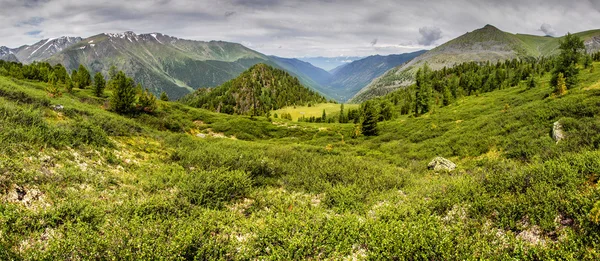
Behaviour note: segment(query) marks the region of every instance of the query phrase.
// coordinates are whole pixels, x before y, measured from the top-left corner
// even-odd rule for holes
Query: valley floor
[[[7,260],[195,260],[307,260],[386,260],[543,259],[600,260],[600,189],[598,182],[600,171],[600,89],[600,72],[581,74],[581,86],[562,97],[552,97],[547,78],[535,89],[515,87],[465,98],[422,117],[404,116],[379,124],[380,136],[352,138],[354,124],[317,124],[218,114],[172,102],[161,102],[157,114],[125,117],[103,110],[104,100],[92,97],[91,90],[79,90],[56,99],[46,96],[45,84],[0,77],[0,260]],[[448,158],[459,166],[452,172],[437,172],[427,169],[427,163],[436,156]],[[561,122],[567,138],[557,144],[551,137],[553,122]]]

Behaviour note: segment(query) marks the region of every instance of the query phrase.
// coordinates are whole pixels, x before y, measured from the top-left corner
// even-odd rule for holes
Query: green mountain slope
[[[426,63],[435,70],[453,66],[460,63],[473,61],[478,62],[489,61],[493,62],[512,59],[520,59],[530,57],[552,56],[557,53],[560,38],[515,34],[504,32],[491,25],[487,25],[482,28],[465,34],[433,49],[405,64],[392,69],[373,81],[353,97],[352,102],[360,102],[373,97],[384,95],[398,88],[412,84],[416,71]],[[600,50],[600,30],[594,30],[575,34],[584,40],[588,52]]]
[[[352,97],[374,79],[378,77],[390,69],[405,63],[426,52],[427,51],[418,51],[416,52],[403,54],[382,56],[378,55],[367,57],[336,68],[330,72],[331,76],[327,84],[330,88],[330,92],[335,93],[337,99],[343,102],[346,101]]]
[[[202,88],[183,98],[182,102],[191,106],[231,114],[245,114],[262,115],[272,110],[276,110],[287,106],[300,105],[304,105],[310,103],[319,103],[327,101],[324,97],[302,86],[298,79],[290,75],[286,72],[261,63],[253,66],[236,78],[218,87],[212,88]]]

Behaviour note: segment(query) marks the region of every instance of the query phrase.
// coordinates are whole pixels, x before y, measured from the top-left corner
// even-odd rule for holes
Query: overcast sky
[[[332,56],[360,56],[409,52],[424,49],[429,49],[472,30],[491,24],[505,31],[541,35],[547,34],[562,35],[569,31],[574,32],[600,28],[600,0],[508,0],[504,1],[484,0],[418,0],[184,0],[85,0],[0,0],[0,45],[15,47],[36,42],[42,39],[63,36],[75,36],[88,37],[99,33],[131,31],[138,33],[158,32],[181,38],[199,40],[221,40],[241,43],[265,54],[287,57]]]

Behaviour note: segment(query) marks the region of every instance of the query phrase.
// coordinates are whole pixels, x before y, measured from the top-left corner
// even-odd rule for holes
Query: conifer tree
[[[77,73],[78,81],[78,87],[82,89],[85,89],[86,87],[91,85],[91,76],[88,70],[82,65],[80,65]]]
[[[321,119],[323,123],[324,122],[325,122],[327,118],[326,112],[324,108],[323,110]]]
[[[73,82],[70,77],[67,77],[66,79],[65,88],[68,93],[72,93],[74,86]]]
[[[97,97],[101,97],[103,94],[106,84],[104,77],[101,72],[99,72],[95,74],[94,79],[94,93]]]
[[[378,113],[373,101],[368,101],[363,104],[363,110],[364,120],[363,120],[361,129],[363,134],[367,136],[376,136],[378,133],[377,123],[378,121]]]
[[[167,92],[162,91],[160,95],[160,100],[163,101],[169,101],[169,98],[167,94],[165,93]]]
[[[77,70],[73,70],[71,74],[71,80],[74,88],[79,88],[79,80]]]
[[[347,122],[344,110],[344,104],[342,103],[340,108],[340,112],[339,119],[338,118],[339,123],[345,123]]]
[[[567,90],[566,80],[562,73],[559,73],[557,79],[557,84],[555,90],[555,94],[561,96],[566,94]]]
[[[577,67],[577,62],[581,59],[583,51],[585,50],[585,46],[582,39],[574,35],[568,33],[560,43],[559,49],[561,50],[551,81],[552,84],[558,88],[558,77],[561,73],[566,80],[566,89],[573,88],[577,84],[578,80],[579,69]]]
[[[110,80],[111,84],[110,85],[114,88],[110,103],[110,108],[114,111],[121,114],[125,114],[133,112],[135,99],[135,92],[134,81],[126,76],[121,70]]]

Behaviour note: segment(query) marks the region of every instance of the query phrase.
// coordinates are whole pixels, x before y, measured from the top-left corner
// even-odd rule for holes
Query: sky
[[[96,0],[92,1],[72,0],[0,0],[0,46],[16,47],[26,44],[32,44],[42,39],[69,36],[87,37],[101,33],[114,33],[128,31],[139,33],[157,32],[185,39],[208,41],[219,40],[241,43],[250,48],[266,54],[287,57],[316,57],[359,56],[397,54],[433,48],[465,33],[490,24],[508,32],[560,36],[570,32],[576,32],[600,28],[600,0],[429,0],[244,0]]]

